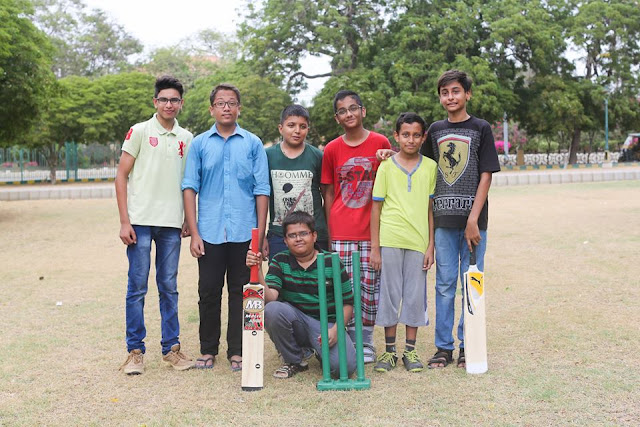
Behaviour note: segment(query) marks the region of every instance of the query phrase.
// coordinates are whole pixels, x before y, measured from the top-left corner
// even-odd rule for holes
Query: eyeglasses
[[[223,109],[225,106],[226,105],[230,108],[234,108],[238,106],[239,104],[238,102],[234,101],[227,101],[229,102],[221,101],[217,101],[212,104],[212,105],[218,108]]]
[[[362,106],[358,105],[351,105],[350,107],[346,108],[342,108],[338,110],[334,113],[338,116],[343,116],[347,114],[347,112],[354,114],[359,110],[363,108]]]
[[[161,104],[165,104],[168,102],[169,102],[173,105],[175,105],[179,104],[182,100],[181,98],[176,98],[178,97],[171,98],[161,97],[159,98],[155,98],[158,103]]]
[[[310,235],[313,234],[309,231],[300,231],[302,232],[294,233],[288,233],[286,236],[288,239],[295,240],[299,237],[301,238],[305,238]]]

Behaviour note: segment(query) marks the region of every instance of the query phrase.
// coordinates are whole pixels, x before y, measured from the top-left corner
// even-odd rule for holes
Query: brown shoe
[[[188,356],[180,351],[180,344],[174,344],[171,348],[170,352],[163,356],[163,360],[168,363],[176,370],[180,371],[187,370],[195,366],[195,362]]]
[[[144,371],[143,355],[141,349],[135,349],[130,352],[124,364],[120,368],[125,374],[130,375],[135,375],[142,374]]]

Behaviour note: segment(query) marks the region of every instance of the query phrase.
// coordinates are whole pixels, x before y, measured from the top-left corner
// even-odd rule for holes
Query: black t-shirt
[[[467,220],[471,210],[480,179],[480,175],[484,172],[499,172],[500,168],[492,132],[489,124],[484,120],[472,116],[465,121],[457,123],[451,123],[447,120],[436,121],[429,127],[427,139],[421,150],[422,154],[435,160],[438,165],[438,172],[434,200],[434,224],[436,228],[465,228]],[[486,230],[488,223],[488,199],[486,200],[478,220],[479,229]]]

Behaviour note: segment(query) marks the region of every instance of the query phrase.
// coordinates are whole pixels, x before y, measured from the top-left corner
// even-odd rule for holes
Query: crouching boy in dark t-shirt
[[[307,349],[312,348],[316,354],[321,355],[319,298],[317,284],[317,256],[322,250],[316,245],[317,235],[313,216],[305,212],[295,211],[285,217],[282,223],[286,245],[289,249],[275,255],[271,261],[266,278],[260,273],[260,282],[265,288],[265,328],[285,363],[275,371],[274,378],[289,378],[297,373],[308,369],[308,363],[303,359]],[[349,277],[341,262],[341,283],[333,284],[331,257],[327,256],[325,270],[327,281],[327,302],[329,321],[330,367],[332,375],[336,377],[339,371],[339,358],[337,345],[337,327],[335,323],[335,304],[333,298],[333,285],[340,286],[343,294],[343,311],[345,319],[349,319],[353,312],[353,294]],[[348,372],[350,376],[356,369],[356,357],[355,348],[349,336],[345,334],[346,342]],[[247,266],[261,265],[262,254],[248,250],[246,260]]]

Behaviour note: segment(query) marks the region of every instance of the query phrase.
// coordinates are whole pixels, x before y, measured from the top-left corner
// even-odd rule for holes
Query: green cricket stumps
[[[370,385],[370,380],[365,378],[363,346],[363,336],[362,332],[363,328],[362,320],[361,297],[361,292],[360,283],[361,278],[360,273],[360,256],[359,251],[354,251],[352,254],[353,278],[354,308],[354,316],[356,332],[356,354],[357,368],[356,372],[358,381],[368,384],[367,389]]]
[[[330,354],[328,335],[328,315],[326,281],[326,268],[324,254],[320,253],[318,257],[318,290],[320,305],[323,379],[316,384],[319,391],[332,390],[370,389],[370,380],[364,377],[364,361],[362,347],[362,327],[360,293],[360,275],[359,271],[360,265],[359,252],[355,251],[353,255],[354,273],[354,283],[359,284],[354,289],[354,316],[356,320],[356,347],[357,379],[349,379],[346,354],[346,339],[345,335],[341,278],[340,259],[337,253],[331,254],[332,273],[335,305],[337,330],[338,334],[337,340],[339,359],[339,379],[331,379],[329,358]]]
[[[320,310],[321,332],[321,354],[323,377],[323,382],[331,382],[329,358],[329,346],[324,344],[328,344],[328,319],[327,300],[326,289],[325,258],[324,253],[319,253],[317,257],[318,275],[318,289]]]

